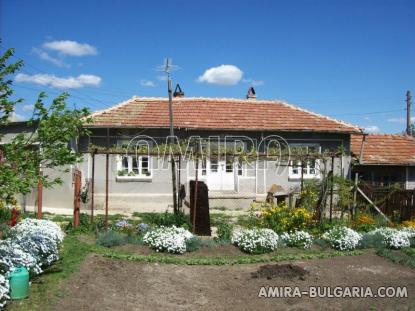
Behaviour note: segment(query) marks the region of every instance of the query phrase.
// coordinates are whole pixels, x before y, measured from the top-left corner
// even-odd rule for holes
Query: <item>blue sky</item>
[[[19,117],[27,117],[39,91],[45,90],[51,99],[61,91],[68,90],[72,96],[69,102],[95,110],[108,107],[132,96],[166,96],[166,81],[161,80],[162,73],[155,70],[167,55],[180,68],[173,72],[173,84],[179,82],[187,96],[232,97],[243,98],[250,83],[254,84],[259,99],[282,99],[307,109],[385,133],[400,133],[405,127],[405,94],[408,89],[415,92],[415,1],[305,1],[85,1],[42,1],[0,0],[0,36],[3,42],[2,49],[14,47],[18,58],[24,59],[26,65],[15,82],[16,95],[27,100],[16,109]]]

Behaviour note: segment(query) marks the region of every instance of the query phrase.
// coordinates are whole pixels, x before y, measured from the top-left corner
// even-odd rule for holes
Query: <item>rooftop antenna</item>
[[[173,110],[172,95],[172,91],[171,72],[173,69],[172,61],[168,58],[165,59],[164,72],[166,73],[168,82],[168,87],[169,109],[169,116],[170,138],[170,147],[174,142]],[[171,157],[172,183],[173,197],[173,210],[175,214],[179,213],[178,207],[177,196],[176,173],[175,157],[172,151],[170,155]]]

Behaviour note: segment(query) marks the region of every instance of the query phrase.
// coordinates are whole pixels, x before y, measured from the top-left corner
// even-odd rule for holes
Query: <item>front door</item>
[[[207,179],[208,186],[210,190],[217,191],[224,191],[228,190],[229,191],[234,190],[234,165],[233,161],[229,160],[223,161],[225,160],[220,160],[212,158],[209,162],[209,169]]]

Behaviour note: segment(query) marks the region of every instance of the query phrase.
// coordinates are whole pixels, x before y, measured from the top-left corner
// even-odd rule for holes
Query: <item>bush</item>
[[[31,275],[36,275],[42,273],[44,268],[59,258],[58,251],[59,246],[65,236],[59,226],[52,222],[47,220],[25,219],[10,230],[10,237],[0,241],[0,308],[4,306],[8,297],[8,282],[4,276],[15,267],[22,266],[28,269]]]
[[[308,232],[300,230],[302,231],[297,231],[293,233],[289,234],[290,233],[283,233],[280,237],[282,241],[286,246],[293,247],[306,248],[310,248],[313,242],[312,236],[308,233]]]
[[[340,227],[335,227],[328,231],[322,235],[322,239],[329,243],[332,248],[339,250],[353,250],[357,247],[359,243],[362,238],[361,235],[352,229],[342,226],[338,226]]]
[[[222,221],[224,222],[219,223],[217,227],[217,240],[222,241],[231,241],[232,237],[233,229],[234,229],[234,225],[228,222]]]
[[[367,214],[360,214],[355,221],[352,222],[352,228],[355,230],[363,232],[368,232],[372,230],[376,229],[376,222],[374,218],[371,215]]]
[[[0,311],[5,305],[7,300],[10,299],[9,294],[8,296],[9,290],[9,283],[7,278],[0,274]]]
[[[143,222],[157,226],[162,226],[167,227],[174,226],[179,227],[183,227],[187,229],[191,228],[190,224],[189,217],[183,213],[173,214],[175,213],[170,213],[166,211],[166,212],[161,214],[159,213],[148,213],[141,215]]]
[[[194,236],[186,240],[186,251],[188,252],[192,252],[198,250],[202,245],[200,238],[196,237],[198,236]]]
[[[374,246],[378,247],[381,245],[388,248],[394,249],[398,249],[406,247],[410,247],[410,239],[412,236],[411,231],[399,230],[392,228],[383,227],[369,232],[365,235],[368,236],[364,239],[375,241]]]
[[[126,244],[126,239],[125,235],[124,235],[112,230],[110,230],[99,233],[96,243],[99,245],[106,247],[112,247],[121,245]]]
[[[252,229],[245,229],[238,232],[234,232],[232,239],[232,243],[239,247],[241,251],[248,253],[257,254],[265,253],[274,251],[277,247],[278,243],[278,235],[274,231],[270,229],[265,229],[256,228]]]
[[[278,206],[262,209],[260,217],[260,223],[262,227],[266,228],[271,229],[278,233],[289,232],[293,232],[306,229],[310,223],[312,218],[312,214],[308,210],[304,208],[290,208],[284,203]]]
[[[158,252],[167,252],[177,254],[181,254],[186,252],[186,241],[192,238],[193,236],[191,233],[183,228],[174,227],[159,227],[149,231],[144,235],[143,239],[144,243],[152,248]]]

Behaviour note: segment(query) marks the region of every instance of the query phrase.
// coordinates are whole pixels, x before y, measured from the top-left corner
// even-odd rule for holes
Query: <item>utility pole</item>
[[[171,80],[170,73],[170,67],[169,60],[168,58],[166,59],[165,72],[167,73],[168,81],[168,86],[169,108],[169,114],[170,136],[170,146],[172,146],[174,142],[174,136],[173,115],[172,92]],[[179,210],[178,211],[177,197],[176,172],[176,168],[174,152],[171,148],[171,163],[172,177],[173,199],[173,209],[175,214],[178,214]]]
[[[407,135],[411,135],[412,134],[411,123],[411,91],[408,90],[406,94],[407,110],[407,126],[406,131]]]

